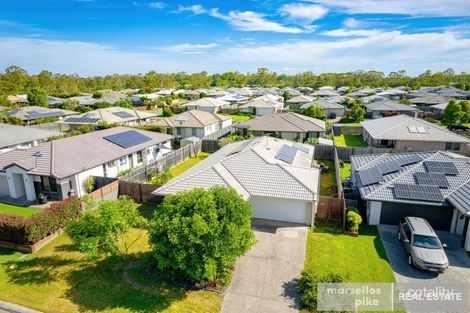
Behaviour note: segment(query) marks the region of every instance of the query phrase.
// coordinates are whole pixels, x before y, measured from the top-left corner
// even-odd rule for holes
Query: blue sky
[[[34,74],[44,69],[62,73],[77,73],[85,76],[119,73],[171,72],[184,71],[191,73],[206,70],[210,73],[228,71],[253,72],[259,67],[267,67],[280,73],[290,74],[309,70],[316,73],[352,71],[359,69],[389,72],[404,69],[413,76],[429,69],[437,71],[451,67],[458,71],[470,71],[470,0],[328,0],[294,1],[279,0],[213,1],[164,0],[160,1],[126,0],[113,1],[109,0],[2,0],[0,4],[0,69],[15,64]]]

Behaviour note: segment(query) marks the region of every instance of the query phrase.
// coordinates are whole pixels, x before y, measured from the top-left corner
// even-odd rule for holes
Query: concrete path
[[[222,313],[228,313],[255,312],[269,313],[299,312],[299,300],[298,281],[304,264],[305,250],[308,228],[294,224],[280,223],[276,226],[271,226],[256,221],[253,227],[258,243],[249,253],[238,260],[231,284],[227,289],[223,300]]]
[[[17,304],[12,303],[3,301],[0,301],[0,313],[41,313],[41,312],[24,307]]]

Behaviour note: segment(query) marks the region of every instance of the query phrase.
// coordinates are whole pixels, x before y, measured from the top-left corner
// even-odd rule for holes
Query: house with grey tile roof
[[[269,95],[265,95],[256,98],[243,105],[239,106],[240,112],[254,115],[259,116],[280,112],[283,110],[284,104],[277,96]]]
[[[304,141],[310,138],[324,137],[326,129],[326,125],[325,121],[313,118],[300,114],[292,112],[286,112],[284,113],[275,113],[266,115],[236,124],[235,128],[243,135],[263,136],[267,135],[292,140],[297,140]]]
[[[2,113],[2,114],[20,119],[25,125],[35,124],[37,119],[52,118],[56,118],[59,120],[69,116],[77,115],[80,113],[72,111],[55,108],[53,109],[37,106],[26,106],[24,107],[16,108]]]
[[[350,179],[355,191],[366,203],[367,222],[372,225],[383,224],[397,224],[400,218],[407,216],[424,217],[434,228],[452,232],[465,237],[465,249],[470,252],[470,230],[468,226],[470,217],[470,158],[450,152],[442,151],[429,152],[358,155],[351,156],[351,174]]]
[[[311,102],[304,104],[299,108],[304,109],[305,109],[311,106],[317,106],[321,108],[324,114],[328,117],[333,116],[331,115],[338,116],[343,116],[345,113],[345,108],[341,105],[337,103],[322,99],[318,99]]]
[[[56,131],[36,128],[6,124],[0,124],[0,154],[16,149],[26,149],[31,147],[36,146],[46,141],[51,137],[62,136],[63,133]]]
[[[399,115],[395,116],[387,117],[377,119],[362,121],[361,124],[363,128],[362,133],[364,140],[369,146],[381,148],[391,148],[399,150],[439,150],[458,151],[465,152],[469,151],[470,140],[464,137],[451,132],[437,124],[430,123],[421,119],[410,117],[406,115]]]
[[[300,95],[291,98],[286,101],[285,102],[286,106],[293,110],[300,110],[300,107],[304,104],[311,102],[316,98],[304,95]]]
[[[83,183],[89,176],[116,177],[119,172],[143,165],[159,158],[171,151],[171,142],[172,136],[164,134],[123,127],[115,127],[80,135],[46,142],[27,149],[15,150],[0,154],[0,196],[7,196],[14,199],[25,198],[30,201],[34,201],[39,193],[45,193],[52,199],[63,199],[68,197],[72,189],[77,196],[83,196],[86,192]]]
[[[202,138],[211,135],[228,128],[232,125],[232,117],[199,110],[188,110],[188,111],[159,120],[154,124],[163,126],[167,128],[169,133],[176,137],[181,137],[185,138],[190,137],[195,137]]]
[[[156,190],[154,194],[164,196],[199,187],[206,189],[218,185],[233,188],[243,197],[251,202],[255,211],[254,217],[259,218],[299,223],[309,225],[313,225],[319,194],[319,170],[313,167],[314,146],[307,145],[265,136],[249,140],[232,143],[227,145],[179,176]]]
[[[186,103],[181,106],[182,107],[189,110],[194,110],[196,109],[201,111],[205,111],[211,113],[215,113],[219,112],[221,108],[229,108],[231,104],[230,102],[218,99],[206,97],[207,98],[204,98],[193,101]]]
[[[417,115],[420,110],[416,107],[404,104],[389,100],[381,100],[368,103],[364,105],[366,109],[366,116],[372,118],[379,118],[393,115],[404,114],[413,117],[417,117]]]

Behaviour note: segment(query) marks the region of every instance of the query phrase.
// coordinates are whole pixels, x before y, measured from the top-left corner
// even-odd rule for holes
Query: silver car
[[[449,263],[444,248],[447,245],[441,243],[438,237],[433,229],[425,219],[417,217],[405,217],[400,220],[398,227],[398,238],[403,244],[408,257],[408,263],[411,265],[423,270],[431,272],[441,273],[447,270]]]

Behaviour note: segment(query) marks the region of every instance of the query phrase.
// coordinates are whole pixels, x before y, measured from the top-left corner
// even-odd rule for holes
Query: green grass
[[[209,156],[210,154],[211,153],[204,152],[200,152],[196,157],[190,158],[169,169],[170,172],[173,178],[179,175],[192,167]]]
[[[342,135],[338,136],[334,136],[335,140],[336,146],[343,147],[367,147],[367,143],[364,142],[363,139],[362,135]]]
[[[4,214],[15,215],[25,217],[29,217],[34,214],[37,213],[41,212],[41,209],[37,208],[25,207],[18,206],[2,203],[0,203],[0,214]]]
[[[321,174],[320,181],[320,195],[323,196],[331,197],[335,196],[335,192],[333,191],[331,187],[336,185],[335,171],[334,162],[331,160],[326,160],[322,159],[317,161],[318,164],[323,163],[327,168],[328,166],[328,172],[326,173]]]
[[[218,294],[206,291],[196,291],[168,285],[163,282],[153,274],[146,272],[137,262],[145,257],[150,249],[146,234],[140,238],[132,249],[132,258],[130,264],[126,265],[115,257],[107,255],[91,259],[75,250],[70,239],[64,234],[34,254],[25,254],[0,248],[0,283],[1,289],[0,300],[12,302],[45,312],[61,313],[72,312],[168,312],[207,312],[214,313],[220,311],[222,299]],[[129,239],[137,236],[137,230],[131,234]]]
[[[324,274],[334,272],[350,274],[349,282],[394,282],[396,281],[381,240],[376,227],[367,225],[363,223],[360,228],[360,233],[359,237],[352,237],[344,234],[338,227],[324,224],[317,224],[314,229],[308,233],[304,270],[312,270]]]
[[[340,125],[345,126],[363,126],[359,123],[339,123]]]
[[[341,174],[341,178],[342,180],[346,180],[350,175],[351,164],[352,163],[343,161],[343,168],[340,168]]]
[[[255,116],[250,115],[246,115],[228,114],[224,114],[227,116],[231,117],[234,122],[246,121],[251,119]]]

